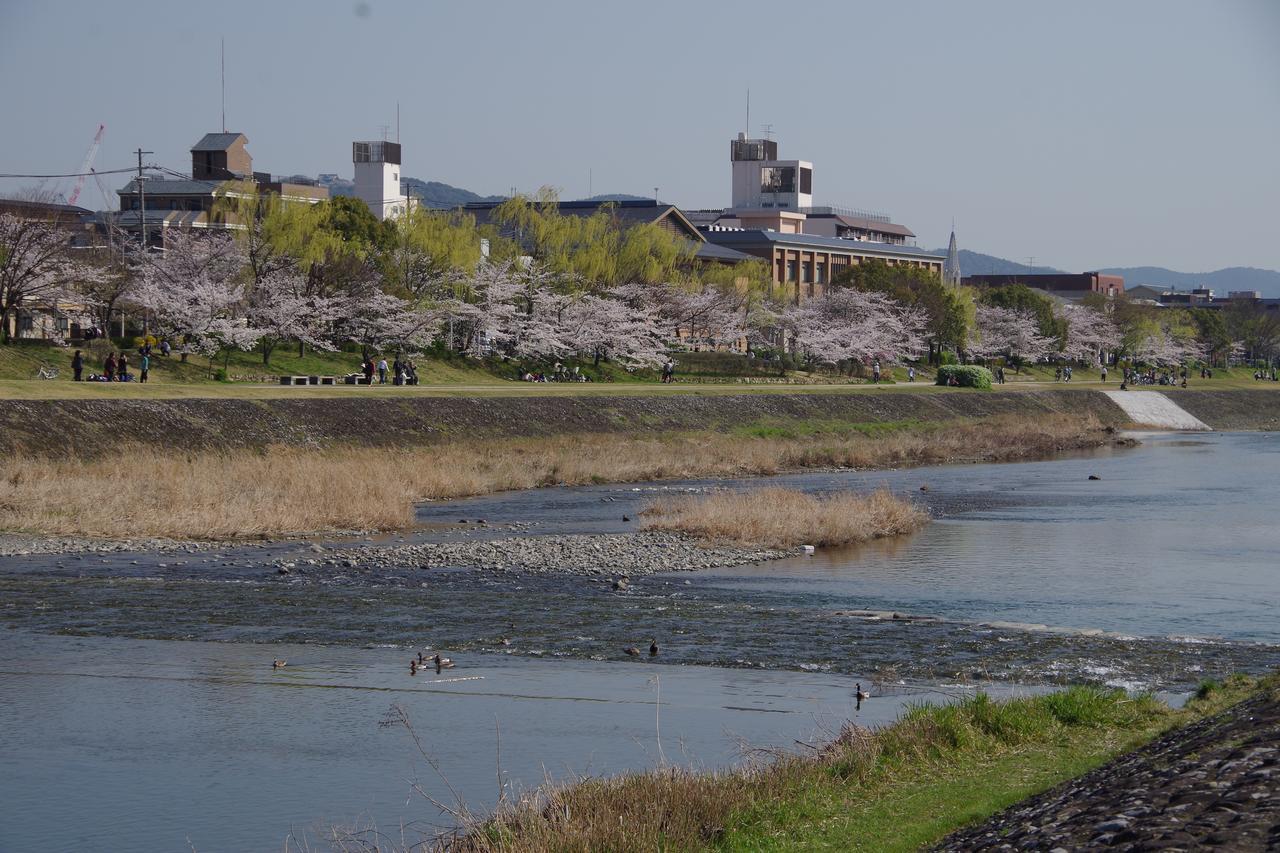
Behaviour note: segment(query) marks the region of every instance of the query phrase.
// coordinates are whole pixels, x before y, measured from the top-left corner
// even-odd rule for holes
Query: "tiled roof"
[[[225,151],[239,139],[243,137],[242,133],[224,132],[222,133],[208,133],[197,142],[190,150],[194,151]]]

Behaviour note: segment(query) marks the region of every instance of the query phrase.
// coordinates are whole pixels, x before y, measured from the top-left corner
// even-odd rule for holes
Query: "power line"
[[[105,170],[93,170],[88,172],[76,173],[52,174],[32,174],[0,173],[0,178],[14,178],[45,179],[90,176],[95,174],[100,175],[123,173],[131,173],[136,171],[136,167],[130,167],[121,169]]]

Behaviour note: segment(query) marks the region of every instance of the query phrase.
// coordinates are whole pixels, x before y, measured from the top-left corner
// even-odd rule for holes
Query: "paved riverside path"
[[[990,851],[1013,850],[1064,851],[1107,849],[1130,851],[1186,851],[1216,849],[1241,852],[1280,850],[1280,702],[1274,694],[1250,698],[1219,714],[1170,733],[1091,772],[1005,810],[980,825],[952,834],[935,849],[941,851]]]
[[[1175,430],[1212,430],[1210,426],[1189,413],[1164,394],[1156,391],[1120,390],[1107,390],[1102,392],[1125,411],[1134,423],[1143,426]]]

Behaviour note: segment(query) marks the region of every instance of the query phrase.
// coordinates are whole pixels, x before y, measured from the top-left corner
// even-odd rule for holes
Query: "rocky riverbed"
[[[245,543],[179,540],[164,538],[143,538],[105,539],[77,536],[55,536],[12,534],[0,534],[0,557],[44,556],[51,555],[75,555],[92,553],[113,554],[134,552],[163,554],[178,553],[193,553],[236,547],[244,547]]]
[[[1171,733],[1088,774],[1010,808],[978,826],[952,835],[936,849],[942,851],[993,851],[1016,850],[1071,851],[1106,847],[1125,851],[1227,849],[1235,851],[1280,850],[1280,698],[1274,693],[1253,697],[1217,715]]]
[[[621,534],[518,536],[489,539],[337,548],[328,551],[318,548],[304,557],[279,557],[270,564],[279,575],[302,579],[331,577],[335,572],[380,573],[390,570],[459,568],[520,574],[545,574],[628,577],[750,564],[794,555],[785,551],[705,544],[679,534],[651,532]]]

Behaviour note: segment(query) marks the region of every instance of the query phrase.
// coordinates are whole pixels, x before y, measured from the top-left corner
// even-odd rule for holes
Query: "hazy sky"
[[[1196,272],[1239,264],[1280,269],[1280,3],[1273,0],[1107,2],[765,2],[716,0],[442,2],[438,0],[151,2],[0,0],[0,75],[7,96],[0,136],[0,173],[77,172],[98,123],[108,125],[97,168],[128,167],[138,146],[156,151],[149,160],[188,171],[190,146],[206,132],[220,129],[219,39],[226,37],[227,128],[247,134],[256,169],[280,174],[334,172],[351,177],[350,141],[379,137],[400,111],[405,174],[491,194],[553,185],[567,198],[608,191],[652,195],[688,208],[729,204],[728,141],[744,128],[745,90],[751,89],[751,135],[771,124],[782,157],[812,160],[816,202],[885,211],[917,233],[922,247],[944,246],[954,217],[961,247],[1071,270],[1149,264]],[[102,195],[90,180],[80,202],[101,208]],[[0,180],[0,192],[15,192],[33,181]]]

